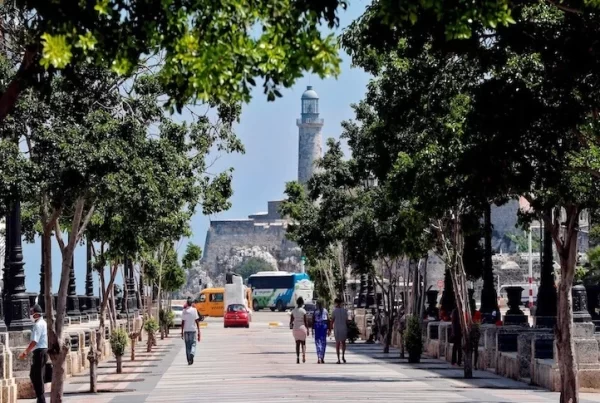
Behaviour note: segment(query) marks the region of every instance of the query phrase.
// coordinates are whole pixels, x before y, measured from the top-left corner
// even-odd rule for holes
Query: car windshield
[[[246,312],[244,305],[240,304],[231,304],[233,305],[229,305],[227,311],[230,312]]]
[[[305,304],[305,306],[304,307],[307,312],[311,311],[315,311],[316,309],[316,305],[314,304]]]
[[[180,312],[183,311],[183,306],[172,306],[171,309],[176,312]]]

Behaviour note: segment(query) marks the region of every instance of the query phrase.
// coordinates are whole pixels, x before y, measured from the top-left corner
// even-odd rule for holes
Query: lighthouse
[[[297,125],[299,129],[298,168],[298,182],[305,185],[312,176],[316,170],[315,162],[322,157],[322,140],[321,131],[325,121],[319,117],[319,98],[317,93],[313,90],[312,86],[307,86],[306,91],[302,94],[301,101],[301,118],[297,120]]]

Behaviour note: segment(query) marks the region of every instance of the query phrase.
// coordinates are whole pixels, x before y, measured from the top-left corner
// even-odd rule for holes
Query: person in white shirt
[[[30,352],[32,352],[32,363],[30,371],[30,378],[34,388],[37,403],[45,403],[44,373],[47,361],[48,338],[47,333],[47,325],[45,321],[42,317],[42,310],[40,306],[36,304],[31,310],[31,317],[34,322],[31,332],[31,341],[25,350],[19,356],[20,359],[25,359]]]
[[[183,310],[182,317],[182,323],[181,327],[182,329],[181,338],[185,341],[186,355],[188,362],[188,366],[193,364],[196,346],[196,341],[200,342],[201,338],[199,320],[198,312],[194,306],[192,299],[188,297],[185,309]]]

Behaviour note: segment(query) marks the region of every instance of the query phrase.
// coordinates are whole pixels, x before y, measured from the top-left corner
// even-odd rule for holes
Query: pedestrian
[[[32,362],[30,372],[30,377],[36,396],[36,403],[45,403],[45,387],[44,380],[48,346],[47,326],[46,322],[42,317],[42,310],[40,306],[36,304],[30,311],[31,318],[34,322],[31,332],[31,337],[30,342],[26,349],[20,354],[19,359],[25,359],[32,352]]]
[[[326,338],[330,334],[328,314],[327,310],[325,310],[323,306],[323,302],[319,300],[316,305],[316,309],[313,315],[313,334],[315,341],[318,359],[318,364],[323,364],[326,348]]]
[[[290,320],[290,326],[293,331],[293,336],[295,340],[295,344],[297,360],[298,365],[300,362],[300,349],[302,352],[302,363],[306,362],[305,354],[306,350],[306,338],[309,331],[308,328],[308,324],[306,315],[306,311],[303,307],[305,302],[301,296],[296,300],[297,306],[292,310]]]
[[[346,347],[346,342],[348,334],[348,313],[346,309],[342,306],[342,301],[339,297],[334,300],[336,306],[332,314],[332,326],[334,330],[334,335],[336,343],[337,364],[340,364],[340,347],[342,352],[342,356],[341,356],[343,363],[346,363],[345,355]]]
[[[452,353],[451,364],[460,366],[462,361],[462,330],[460,324],[460,313],[457,308],[454,308],[451,315],[451,319],[452,323],[451,328],[451,334],[453,345]]]
[[[201,337],[198,312],[194,306],[192,299],[188,297],[186,302],[186,306],[182,314],[182,326],[181,324],[182,331],[181,336],[185,343],[188,366],[193,364],[196,346],[196,341],[200,343]]]

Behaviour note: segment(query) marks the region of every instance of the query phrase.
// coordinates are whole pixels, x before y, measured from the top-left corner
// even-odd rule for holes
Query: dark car
[[[313,324],[313,315],[316,309],[316,305],[312,303],[305,303],[304,308],[307,313],[307,321],[309,329],[311,329]]]

